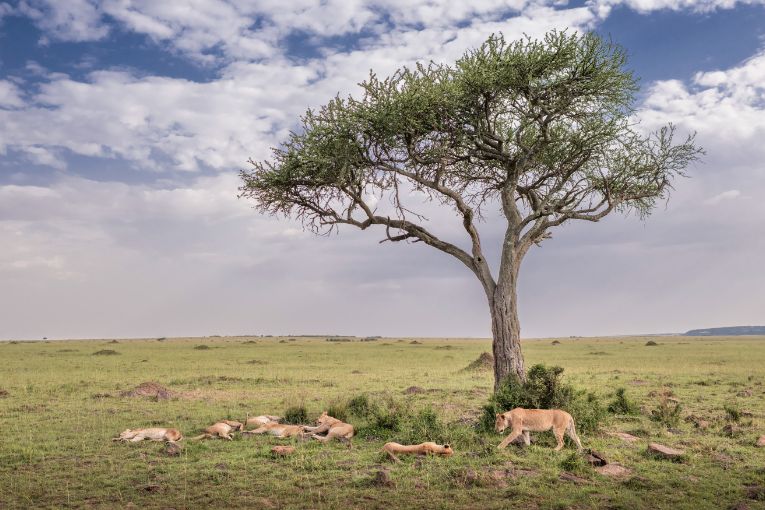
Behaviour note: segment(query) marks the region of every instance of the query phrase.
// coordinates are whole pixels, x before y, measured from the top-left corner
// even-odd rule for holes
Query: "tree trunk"
[[[520,341],[520,325],[518,315],[516,289],[519,260],[508,273],[507,278],[502,279],[497,285],[490,303],[492,321],[494,368],[494,386],[495,392],[499,387],[501,382],[509,376],[516,376],[522,381],[526,381],[526,375]]]

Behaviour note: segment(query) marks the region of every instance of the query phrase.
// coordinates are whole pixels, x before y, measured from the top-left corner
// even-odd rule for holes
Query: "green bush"
[[[595,394],[577,389],[562,380],[563,368],[555,366],[549,367],[539,363],[529,368],[526,382],[521,382],[516,378],[508,378],[490,398],[489,403],[485,406],[479,425],[485,431],[493,430],[496,414],[518,407],[533,409],[562,409],[570,413],[574,418],[577,430],[585,433],[595,431],[606,416],[606,411]]]
[[[639,414],[639,409],[637,405],[627,397],[625,388],[618,388],[616,391],[614,400],[608,405],[608,411],[613,414],[630,415]]]
[[[306,408],[302,405],[289,406],[285,411],[283,419],[284,423],[291,424],[303,424],[307,423],[308,418]]]
[[[390,431],[397,432],[401,430],[402,421],[409,415],[409,410],[404,407],[400,402],[397,402],[392,399],[388,399],[384,406],[374,406],[372,417],[372,424],[373,428],[384,431]]]
[[[348,407],[346,402],[341,400],[335,400],[330,403],[326,410],[328,415],[338,419],[346,423],[348,419]]]
[[[414,415],[406,416],[405,422],[402,425],[402,433],[400,437],[403,442],[415,444],[427,441],[434,441],[440,443],[448,442],[448,438],[447,427],[432,408],[426,407]]]
[[[362,394],[350,399],[346,405],[347,411],[350,415],[360,418],[367,418],[375,414],[375,406],[366,395]]]
[[[651,411],[651,419],[669,428],[678,426],[681,419],[682,406],[678,403],[665,398],[660,402],[658,407]]]
[[[723,407],[726,413],[726,421],[737,423],[741,420],[742,414],[740,410],[736,407],[728,404]]]
[[[583,474],[588,472],[588,465],[582,456],[579,452],[571,452],[568,456],[563,459],[560,464],[561,469],[565,471],[577,474]]]

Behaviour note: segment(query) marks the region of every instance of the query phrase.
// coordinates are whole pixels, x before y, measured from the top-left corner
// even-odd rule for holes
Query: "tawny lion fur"
[[[257,426],[261,426],[271,422],[278,423],[281,419],[280,417],[271,415],[263,415],[251,417],[247,414],[244,424],[245,428],[250,425]]]
[[[530,444],[529,431],[540,432],[552,429],[557,441],[556,451],[562,449],[564,444],[563,439],[565,433],[576,443],[578,450],[582,450],[582,444],[576,433],[574,421],[570,414],[561,410],[555,410],[514,408],[510,411],[496,415],[495,428],[498,433],[503,432],[507,427],[511,427],[511,432],[497,447],[504,448],[522,434],[526,445]]]
[[[293,437],[301,437],[304,435],[303,426],[299,425],[294,425],[282,424],[274,422],[269,422],[256,429],[248,431],[244,431],[242,434],[246,435],[255,434],[262,434],[267,433],[280,438]]]
[[[326,443],[334,438],[341,440],[349,440],[354,436],[355,431],[353,426],[338,419],[330,416],[329,416],[325,410],[317,420],[317,427],[304,427],[305,431],[311,433],[313,438]]]
[[[384,445],[383,450],[396,460],[395,454],[437,455],[450,456],[454,453],[453,450],[449,444],[440,445],[434,442],[426,442],[415,445],[404,445],[394,442],[389,442]]]
[[[229,440],[233,440],[231,433],[239,430],[243,430],[244,426],[242,423],[236,421],[226,420],[222,420],[204,429],[204,433],[198,436],[191,438],[193,440],[198,440],[208,438],[213,438],[217,437]]]
[[[139,429],[127,429],[121,433],[118,437],[112,439],[115,441],[120,441],[139,442],[145,439],[156,441],[176,442],[182,440],[183,437],[180,431],[174,428],[141,428]]]

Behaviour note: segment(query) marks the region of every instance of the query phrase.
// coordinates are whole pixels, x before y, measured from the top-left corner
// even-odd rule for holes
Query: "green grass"
[[[610,401],[621,386],[642,409],[638,415],[612,415],[597,434],[582,435],[583,443],[633,470],[633,475],[623,480],[607,479],[571,457],[572,447],[553,453],[551,433],[535,434],[539,442],[528,448],[512,447],[497,453],[501,435],[477,432],[472,428],[492,388],[491,373],[462,370],[483,351],[491,350],[488,340],[443,340],[381,339],[371,342],[325,342],[323,337],[282,342],[282,338],[217,338],[191,339],[45,342],[0,344],[0,398],[0,508],[245,508],[604,508],[726,508],[743,501],[751,508],[765,508],[765,502],[747,498],[747,486],[765,486],[765,448],[754,448],[755,439],[765,432],[765,338],[652,338],[660,345],[646,348],[647,338],[560,339],[561,345],[552,345],[552,339],[523,342],[528,364],[540,362],[565,367],[565,379]],[[160,443],[120,444],[109,440],[123,429],[156,425],[178,427],[189,437],[220,418],[242,419],[247,414],[282,414],[287,407],[303,404],[312,418],[331,405],[339,406],[360,393],[382,402],[392,399],[415,413],[430,406],[450,428],[447,434],[456,452],[452,458],[405,459],[402,464],[390,464],[379,451],[386,438],[369,433],[355,439],[352,450],[339,443],[325,445],[264,437],[185,443],[181,457],[167,457]],[[673,432],[649,416],[668,393],[681,402],[683,419]],[[122,397],[118,394],[145,381],[158,381],[178,396],[162,401]],[[687,451],[682,463],[655,460],[645,453],[648,439]],[[396,488],[376,488],[371,482],[380,466],[388,467]],[[273,459],[268,451],[274,444],[295,444],[297,453],[284,459]],[[739,411],[738,432],[731,437],[722,432],[731,414],[726,408]],[[635,445],[626,445],[607,432],[626,431],[644,439]],[[580,485],[558,479],[566,466],[587,481]],[[710,428],[702,432],[684,419],[691,415],[710,422]],[[496,481],[511,464],[517,473],[527,469],[528,474]],[[425,392],[404,395],[405,388],[419,385]],[[108,348],[120,355],[92,355]]]

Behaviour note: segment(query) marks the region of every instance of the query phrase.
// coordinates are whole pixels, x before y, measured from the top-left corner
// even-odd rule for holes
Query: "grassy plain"
[[[765,337],[701,338],[671,337],[590,338],[524,341],[527,364],[542,362],[564,367],[566,380],[600,395],[607,403],[620,386],[644,409],[636,416],[612,415],[597,433],[581,434],[584,444],[632,470],[626,478],[610,479],[573,460],[571,447],[553,453],[548,432],[530,447],[495,451],[501,436],[472,429],[492,387],[491,373],[461,370],[484,351],[490,351],[489,340],[380,339],[373,342],[327,342],[322,338],[215,337],[158,340],[0,342],[0,508],[653,508],[765,508],[765,448],[753,447],[758,436],[765,433]],[[284,459],[272,459],[269,447],[294,441],[265,437],[237,438],[233,441],[186,442],[179,457],[166,456],[160,443],[122,444],[109,440],[123,429],[156,425],[178,427],[188,437],[220,418],[242,419],[245,414],[281,414],[288,405],[304,404],[313,417],[329,405],[360,394],[399,401],[415,410],[430,406],[452,427],[448,437],[457,452],[452,458],[405,459],[402,464],[391,464],[379,452],[387,437],[358,437],[351,450],[339,443],[295,442],[297,453]],[[692,414],[711,423],[705,431],[683,420],[673,429],[649,419],[662,394],[670,392],[682,403],[682,418]],[[145,381],[157,381],[177,394],[170,401],[120,397],[119,393]],[[687,451],[682,462],[653,459],[645,453],[649,439]],[[381,465],[389,469],[395,487],[378,487],[372,482]],[[724,407],[742,412],[732,436],[723,432],[731,417]],[[608,432],[626,431],[642,438],[628,445]],[[582,481],[562,481],[559,474],[573,469]],[[425,392],[404,394],[409,386],[420,386]],[[102,349],[113,349],[118,355],[93,355]]]

